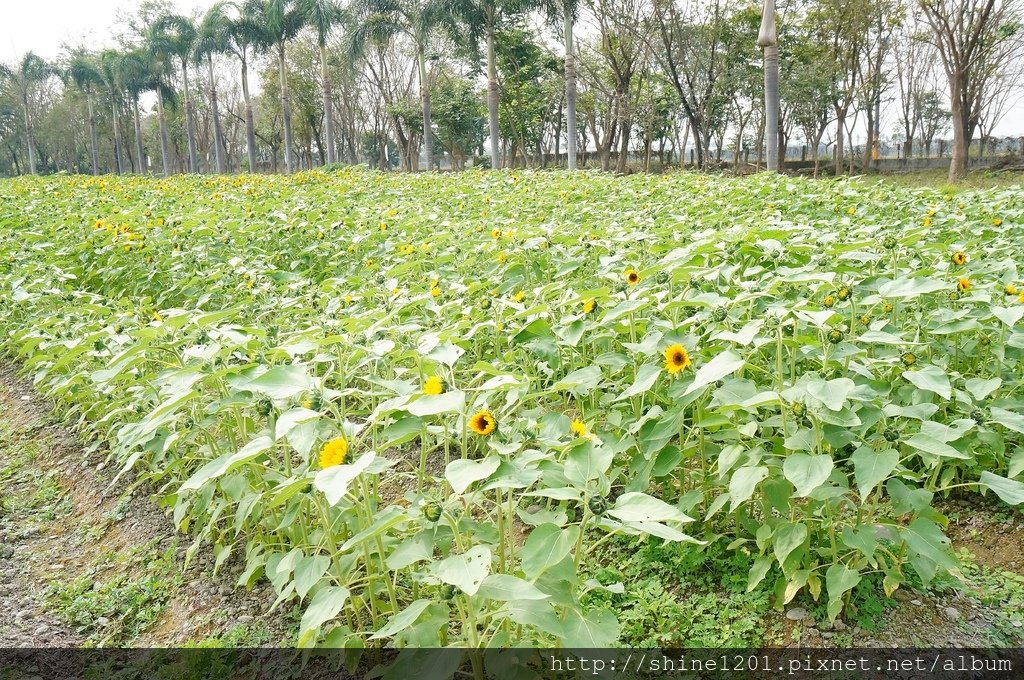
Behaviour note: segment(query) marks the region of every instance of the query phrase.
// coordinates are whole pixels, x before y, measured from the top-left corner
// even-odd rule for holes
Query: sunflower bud
[[[600,496],[592,496],[588,502],[588,507],[591,513],[592,513],[596,516],[601,516],[607,511],[607,502],[605,498]]]
[[[845,335],[842,330],[837,328],[832,328],[828,333],[826,337],[829,343],[834,344],[838,344],[843,341]]]
[[[443,510],[441,505],[436,502],[431,502],[426,505],[423,510],[423,513],[427,520],[431,522],[436,522],[440,520]]]
[[[892,427],[888,427],[883,431],[883,436],[886,441],[890,443],[894,443],[899,441],[901,437],[899,431]]]

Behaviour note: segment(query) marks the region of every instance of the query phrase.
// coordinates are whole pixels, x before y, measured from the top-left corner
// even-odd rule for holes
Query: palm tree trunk
[[[36,164],[34,148],[34,132],[29,111],[28,97],[26,93],[23,97],[23,106],[26,129],[26,136],[29,166],[29,174],[36,175]]]
[[[565,62],[564,69],[566,100],[566,115],[567,161],[569,170],[575,170],[577,166],[576,156],[577,146],[577,125],[576,118],[577,88],[573,36],[573,23],[569,0],[563,0],[565,45]]]
[[[114,136],[114,147],[115,165],[117,174],[121,174],[124,170],[123,151],[123,141],[119,121],[118,109],[116,100],[111,102],[112,110],[112,121]]]
[[[208,54],[207,59],[208,71],[210,82],[210,98],[214,129],[214,138],[216,168],[218,174],[224,174],[226,170],[225,166],[224,151],[224,140],[218,105],[217,93],[212,62],[212,56]]]
[[[245,115],[247,146],[247,151],[249,167],[249,172],[254,173],[257,171],[256,160],[256,142],[255,137],[253,111],[249,91],[247,74],[248,72],[246,59],[243,57],[242,61],[241,78],[241,82],[245,107]]]
[[[765,124],[766,162],[768,172],[778,172],[780,168],[779,159],[779,115],[780,109],[779,86],[779,60],[775,22],[775,0],[765,0],[762,9],[762,20],[757,43],[764,50],[763,63],[764,70]]]
[[[330,78],[328,65],[326,44],[320,44],[320,59],[324,116],[324,127],[326,151],[326,164],[336,163],[334,116],[332,96],[332,84]]]
[[[499,98],[496,69],[495,32],[493,18],[488,21],[487,36],[487,94],[489,125],[491,165],[493,169],[500,169],[499,139],[500,135],[499,120]]]
[[[159,124],[163,174],[166,178],[171,174],[169,142],[166,119],[162,99],[162,95],[158,87],[157,94],[158,120]]]
[[[136,148],[139,168],[139,172],[143,173],[147,172],[147,166],[143,146],[140,118],[137,95],[133,100],[134,125]]]
[[[196,135],[193,113],[193,103],[191,98],[187,66],[186,62],[183,58],[182,63],[183,84],[185,101],[186,131],[188,153],[189,171],[195,173],[200,171],[197,154]]]
[[[293,171],[292,146],[291,114],[286,69],[285,42],[280,42],[278,46],[278,59],[284,134],[284,156],[286,173],[290,175]]]
[[[98,167],[98,148],[96,121],[94,110],[94,106],[91,93],[87,93],[87,99],[90,133],[91,155],[91,162],[92,174],[95,176],[99,174]]]
[[[422,109],[423,123],[423,135],[424,151],[427,171],[433,170],[433,142],[431,112],[431,100],[423,47],[418,45],[417,52],[419,75],[419,85]]]

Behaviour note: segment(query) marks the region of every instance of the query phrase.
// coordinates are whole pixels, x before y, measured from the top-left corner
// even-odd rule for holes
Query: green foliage
[[[685,622],[678,644],[755,642],[759,612],[800,599],[822,602],[825,617],[875,615],[881,592],[960,573],[935,497],[966,487],[1015,506],[1022,498],[1024,416],[1017,400],[1024,357],[1019,238],[1024,199],[1019,188],[946,194],[853,182],[814,182],[786,177],[716,178],[682,173],[663,177],[509,172],[398,176],[348,168],[286,177],[29,179],[0,183],[0,282],[11,298],[0,310],[0,338],[44,392],[93,439],[108,443],[112,463],[153,483],[178,527],[195,535],[189,556],[207,542],[220,565],[234,553],[246,563],[240,586],[268,579],[282,604],[298,607],[297,645],[395,646],[655,643],[641,632],[671,620]],[[681,591],[670,580],[694,578],[690,561],[711,560],[728,602],[727,628],[703,624],[671,601],[685,594],[694,610],[712,610],[709,596]],[[642,587],[600,548],[638,540],[654,565]],[[602,567],[618,569],[628,591],[608,594],[587,581]]]

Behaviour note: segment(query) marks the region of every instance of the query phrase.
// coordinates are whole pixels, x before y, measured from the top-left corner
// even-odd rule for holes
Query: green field
[[[398,175],[339,169],[291,176],[132,178],[43,177],[0,182],[0,346],[92,443],[106,447],[125,484],[143,479],[198,549],[246,562],[240,586],[268,578],[283,602],[302,606],[299,644],[604,646],[619,643],[719,643],[723,637],[651,637],[654,619],[628,620],[644,570],[634,555],[658,563],[650,571],[696,578],[703,563],[743,574],[730,607],[817,601],[834,620],[865,587],[888,593],[960,571],[935,502],[946,495],[983,492],[1011,505],[1024,504],[1024,241],[1024,190],[1008,187],[950,193],[855,181],[817,181],[765,175],[738,179],[683,173],[663,176],[508,172]]]

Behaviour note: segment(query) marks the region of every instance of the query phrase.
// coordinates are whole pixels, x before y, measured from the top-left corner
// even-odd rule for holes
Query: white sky
[[[100,48],[113,45],[109,34],[117,15],[124,13],[134,13],[141,3],[137,0],[2,0],[3,19],[0,23],[0,61],[11,63],[30,50],[51,61],[61,53],[61,45],[65,43],[75,45],[83,42],[91,47]],[[212,4],[212,0],[171,0],[181,13],[189,14],[196,8],[206,8]]]
[[[0,24],[0,61],[10,63],[18,60],[30,48],[45,59],[52,60],[62,53],[62,44],[85,44],[94,50],[113,45],[110,29],[114,26],[116,17],[124,13],[133,14],[141,4],[140,0],[0,0],[3,10],[3,20]],[[994,132],[996,136],[1024,136],[1024,101],[1017,101],[1007,112]],[[170,0],[181,13],[190,14],[197,8],[205,10],[214,0]],[[883,111],[882,134],[887,138],[894,128],[894,111]],[[855,134],[854,141],[862,144],[864,135],[862,131],[859,136]]]

